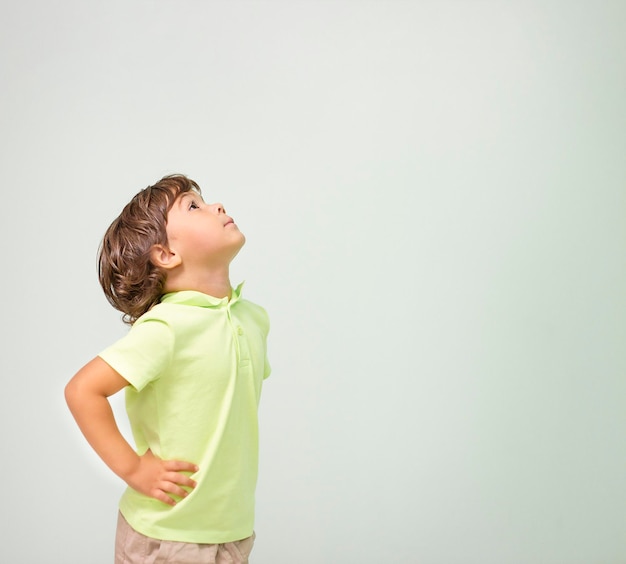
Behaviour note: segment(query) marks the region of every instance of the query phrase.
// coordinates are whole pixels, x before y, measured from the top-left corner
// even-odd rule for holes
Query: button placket
[[[241,352],[239,339],[238,335],[241,327],[236,328],[234,324],[231,312],[230,305],[228,305],[226,309],[227,317],[233,335],[233,339],[235,343],[237,359],[238,365],[241,361]]]
[[[233,332],[234,338],[237,343],[238,365],[244,368],[250,364],[250,355],[248,343],[244,328],[242,326],[239,322],[236,317],[233,317],[229,308],[228,312],[229,314],[229,319]]]

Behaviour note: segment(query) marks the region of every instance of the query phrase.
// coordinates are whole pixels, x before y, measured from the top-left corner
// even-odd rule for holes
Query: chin
[[[246,239],[242,232],[240,238],[240,239],[237,244],[233,246],[233,250],[234,252],[233,257],[236,256],[241,249],[244,245],[246,241]]]

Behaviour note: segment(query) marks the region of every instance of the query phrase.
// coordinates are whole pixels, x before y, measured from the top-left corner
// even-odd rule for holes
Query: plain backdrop
[[[598,0],[355,1],[74,0],[0,3],[0,129],[2,292],[0,561],[9,564],[107,564],[112,562],[116,507],[124,486],[90,450],[66,409],[62,387],[83,364],[127,331],[118,313],[107,304],[96,278],[96,251],[103,232],[133,194],[168,173],[185,173],[200,183],[208,201],[222,201],[249,240],[231,268],[233,285],[246,279],[245,296],[265,306],[273,320],[269,344],[273,373],[264,388],[260,414],[262,434],[254,564],[373,563],[458,564],[622,564],[626,562],[626,2]],[[112,399],[126,434],[122,397]]]

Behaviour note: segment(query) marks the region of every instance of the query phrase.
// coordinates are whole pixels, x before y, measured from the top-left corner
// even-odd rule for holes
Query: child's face
[[[179,254],[186,268],[225,266],[234,258],[245,242],[245,238],[232,219],[227,215],[221,203],[206,204],[202,198],[196,191],[190,191],[182,194],[177,198],[168,214],[166,230],[169,246],[172,251]]]

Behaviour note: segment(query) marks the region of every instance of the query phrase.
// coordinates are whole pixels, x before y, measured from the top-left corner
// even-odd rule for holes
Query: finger
[[[186,486],[192,488],[196,488],[197,482],[185,474],[173,472],[169,472],[163,475],[163,479],[182,486]]]
[[[151,496],[156,499],[168,505],[172,506],[176,505],[176,501],[171,497],[166,494],[162,489],[156,489],[156,488],[151,491]]]
[[[196,464],[189,462],[177,460],[168,460],[164,462],[164,466],[166,470],[171,471],[182,471],[197,472],[199,468]]]
[[[187,497],[188,492],[181,487],[175,483],[167,481],[169,482],[163,482],[161,486],[161,490],[167,493],[175,495],[181,498]]]

